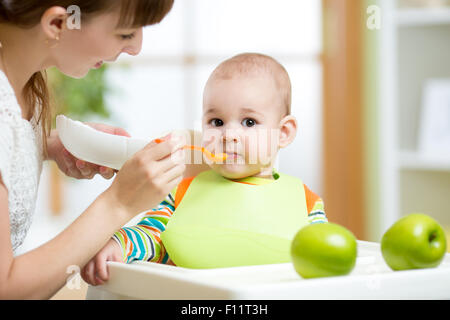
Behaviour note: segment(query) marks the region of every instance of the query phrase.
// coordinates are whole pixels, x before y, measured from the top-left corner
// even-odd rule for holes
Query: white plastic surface
[[[147,145],[153,139],[146,139],[136,138],[114,135],[99,131],[79,121],[73,120],[62,115],[56,116],[56,126],[60,139],[64,146],[71,154],[80,159],[85,161],[119,170],[126,161],[130,158],[138,151]]]
[[[110,280],[104,285],[95,287],[89,286],[86,299],[420,299],[450,299],[450,254],[446,254],[443,262],[437,268],[394,272],[387,266],[382,257],[379,244],[370,242],[358,241],[358,256],[356,266],[350,274],[345,276],[313,279],[302,279],[295,271],[291,263],[257,266],[196,270],[145,262],[138,262],[131,264],[108,262]]]

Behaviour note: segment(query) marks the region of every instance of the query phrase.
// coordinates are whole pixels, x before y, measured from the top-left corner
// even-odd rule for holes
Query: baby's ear
[[[297,132],[297,121],[295,117],[290,115],[288,115],[283,118],[280,122],[279,127],[280,131],[278,144],[280,148],[283,148],[287,146],[295,139]]]

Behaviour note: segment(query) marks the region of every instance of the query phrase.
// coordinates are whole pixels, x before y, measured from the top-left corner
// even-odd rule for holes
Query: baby
[[[306,224],[327,222],[322,199],[307,188],[299,179],[274,171],[274,163],[279,149],[288,146],[296,137],[297,121],[291,114],[291,86],[289,76],[282,65],[269,56],[253,53],[245,53],[233,57],[221,63],[211,74],[205,86],[203,98],[202,139],[208,150],[215,154],[225,153],[228,157],[223,161],[212,161],[205,157],[211,169],[193,177],[185,178],[166,198],[158,207],[148,212],[136,226],[121,228],[83,270],[82,275],[88,283],[99,284],[108,279],[106,264],[108,260],[129,262],[140,260],[170,264],[193,268],[207,268],[289,262],[289,244],[297,231]]]

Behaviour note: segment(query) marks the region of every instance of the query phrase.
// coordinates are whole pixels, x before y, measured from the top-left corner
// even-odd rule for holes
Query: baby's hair
[[[234,56],[226,60],[219,64],[209,77],[208,82],[214,79],[230,79],[238,75],[265,75],[269,74],[275,82],[276,87],[279,91],[282,98],[282,102],[286,109],[285,115],[290,115],[291,111],[291,84],[289,76],[286,70],[278,61],[271,57],[260,53],[243,53]]]

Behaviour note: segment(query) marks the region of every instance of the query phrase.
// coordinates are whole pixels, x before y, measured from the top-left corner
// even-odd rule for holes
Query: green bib
[[[304,188],[301,180],[281,173],[279,178],[270,183],[262,185],[250,185],[231,181],[211,170],[201,173],[193,179],[180,203],[174,212],[161,236],[162,241],[171,259],[177,266],[189,268],[215,268],[290,262],[290,244],[298,230],[307,224],[307,208]]]

